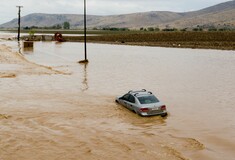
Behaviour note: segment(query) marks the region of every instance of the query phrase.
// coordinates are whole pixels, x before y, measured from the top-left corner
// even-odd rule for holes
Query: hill
[[[153,27],[168,28],[166,27],[175,28],[191,28],[199,26],[224,26],[235,27],[235,1],[233,0],[213,6],[201,10],[190,12],[186,12],[178,13],[180,12],[158,11],[153,11],[149,12],[137,13],[118,15],[104,16],[88,15],[87,20],[87,24],[88,28],[103,28],[107,27],[128,28]],[[35,13],[22,17],[22,27],[31,26],[46,27],[64,23],[65,22],[69,22],[72,28],[83,28],[83,15],[69,14],[50,14],[38,13]],[[0,25],[1,28],[15,28],[18,24],[17,19],[13,19],[13,20],[4,24]]]

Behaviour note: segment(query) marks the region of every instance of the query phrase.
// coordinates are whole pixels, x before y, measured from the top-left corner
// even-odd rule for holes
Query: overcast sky
[[[182,12],[198,10],[213,5],[224,2],[228,1],[230,0],[87,0],[87,14],[100,15],[107,15],[122,14],[138,12],[155,11],[171,11]],[[7,22],[17,17],[18,9],[17,11],[16,5],[21,5],[25,7],[22,9],[22,16],[33,13],[54,13],[79,14],[83,14],[83,4],[84,0],[0,0],[0,24]]]

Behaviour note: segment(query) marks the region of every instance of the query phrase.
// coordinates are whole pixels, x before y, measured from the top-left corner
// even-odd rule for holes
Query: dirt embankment
[[[0,78],[13,78],[17,76],[18,75],[27,74],[25,75],[39,74],[37,75],[44,74],[66,74],[66,73],[56,70],[55,70],[50,67],[40,65],[30,62],[24,58],[21,54],[16,52],[12,52],[11,48],[5,45],[0,45]]]
[[[87,42],[100,43],[118,44],[127,45],[150,46],[164,47],[185,48],[195,48],[210,49],[231,50],[235,50],[235,31],[207,32],[167,32],[127,32],[129,31],[123,32],[117,32],[111,32],[113,33],[98,32],[97,34],[88,32],[89,36],[87,36]],[[54,36],[47,36],[47,38],[41,34],[36,36],[26,36],[22,38],[33,41],[49,41],[54,40]],[[84,36],[71,36],[65,35],[67,36],[63,36],[63,41],[72,42],[84,42]]]
[[[212,49],[235,50],[235,32],[160,32],[156,33],[143,33],[123,34],[125,33],[120,34],[116,34],[108,35],[110,34],[104,35],[88,36],[87,39],[90,42],[106,43],[125,44],[129,45],[152,46],[169,47],[186,48],[197,48]],[[64,36],[65,41],[83,41],[83,37],[68,36]]]

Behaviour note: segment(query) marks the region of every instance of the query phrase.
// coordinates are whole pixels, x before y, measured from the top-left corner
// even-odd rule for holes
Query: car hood
[[[117,96],[116,99],[117,100],[121,98],[123,96]]]

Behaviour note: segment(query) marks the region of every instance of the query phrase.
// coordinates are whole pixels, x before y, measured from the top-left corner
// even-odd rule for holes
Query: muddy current
[[[35,42],[33,49],[24,49],[15,42],[0,42],[1,53],[8,55],[8,61],[1,59],[0,78],[0,160],[22,160],[43,159],[52,160],[56,159],[79,160],[107,159],[164,160],[172,159],[213,160],[229,160],[234,159],[235,139],[235,55],[234,51],[201,50],[193,49],[180,49],[99,44],[88,44],[88,64],[82,64],[76,63],[84,58],[83,43],[75,43]],[[165,118],[159,117],[141,117],[115,103],[116,96],[122,95],[128,91],[143,88],[150,90],[162,101],[166,104],[169,116]]]

